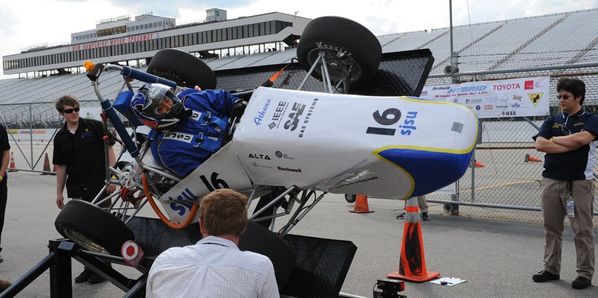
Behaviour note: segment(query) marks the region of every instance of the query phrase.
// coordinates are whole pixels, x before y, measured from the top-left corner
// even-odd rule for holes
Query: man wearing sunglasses
[[[568,216],[573,230],[575,234],[574,239],[577,261],[577,277],[572,283],[572,287],[576,289],[584,289],[590,287],[594,271],[593,216],[594,185],[593,170],[595,166],[596,144],[596,136],[598,136],[598,116],[584,110],[582,106],[585,98],[585,83],[577,78],[561,78],[557,84],[558,98],[561,112],[546,119],[535,137],[535,146],[537,150],[546,153],[543,174],[542,209],[543,213],[545,234],[544,270],[532,276],[533,282],[544,282],[560,279],[560,269],[562,242],[562,234],[564,227],[564,218]]]
[[[57,180],[56,195],[56,204],[58,208],[62,209],[64,205],[64,199],[63,192],[66,184],[67,196],[73,199],[82,199],[90,203],[105,185],[106,174],[104,132],[103,124],[99,121],[91,119],[79,118],[80,105],[78,99],[71,96],[63,96],[58,99],[55,106],[57,110],[64,119],[64,125],[57,133],[54,140],[53,163],[55,167]],[[79,283],[87,281],[91,283],[98,283],[104,281],[103,277],[86,268],[79,276],[75,278],[75,282]],[[112,146],[115,140],[109,139],[108,148],[108,159],[111,166],[115,164],[115,156]],[[111,202],[106,202],[100,206],[107,207]]]

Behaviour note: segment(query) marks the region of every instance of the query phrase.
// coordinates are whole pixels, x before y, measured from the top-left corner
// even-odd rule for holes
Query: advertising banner
[[[449,85],[437,86],[425,86],[420,97],[438,101],[447,101],[464,105],[470,108],[476,115],[479,119],[488,118],[545,116],[549,114],[549,93],[550,81],[549,77],[534,77],[530,78],[521,78],[505,80],[487,81],[480,81]]]

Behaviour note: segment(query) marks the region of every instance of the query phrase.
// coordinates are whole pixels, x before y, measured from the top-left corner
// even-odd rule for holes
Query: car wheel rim
[[[62,231],[65,236],[81,247],[87,250],[96,252],[100,253],[104,253],[108,254],[108,251],[103,247],[95,242],[91,240],[85,235],[76,230],[71,229],[66,227],[62,227]]]

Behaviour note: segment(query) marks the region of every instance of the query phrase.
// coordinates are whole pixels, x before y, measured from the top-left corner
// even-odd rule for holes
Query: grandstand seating
[[[561,65],[596,62],[598,57],[598,9],[589,10],[459,26],[453,27],[453,49],[458,55],[460,72],[468,72]],[[62,95],[70,94],[90,103],[85,104],[99,107],[97,99],[88,79],[82,74],[65,74],[48,77],[29,79],[10,79],[0,80],[0,102],[2,109],[0,116],[0,123],[4,122],[12,127],[27,126],[31,114],[35,126],[57,125],[59,118],[54,110],[52,102]],[[384,53],[426,48],[430,49],[435,59],[431,74],[443,74],[444,67],[450,63],[449,27],[429,30],[382,35],[378,37]],[[219,71],[249,67],[287,63],[296,56],[296,49],[291,48],[283,51],[268,52],[245,56],[232,56],[205,60],[212,69]],[[123,84],[121,77],[115,72],[103,75],[102,90],[107,90],[107,97],[114,96]],[[591,93],[588,97],[598,98]]]
[[[557,21],[561,16],[553,15],[549,16],[510,20],[502,22],[502,27],[487,38],[483,39],[474,46],[464,50],[459,53],[460,59],[460,63],[459,67],[461,71],[468,71],[487,70],[498,61],[504,57],[512,53],[513,51],[532,37],[538,35],[541,31]]]

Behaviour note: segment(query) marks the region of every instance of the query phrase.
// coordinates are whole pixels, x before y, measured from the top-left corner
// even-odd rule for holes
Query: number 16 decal
[[[214,171],[211,175],[211,182],[207,180],[207,178],[203,175],[200,176],[200,178],[206,187],[209,191],[214,191],[215,189],[224,188],[229,188],[228,184],[223,180],[218,178],[219,173],[215,172]]]
[[[399,109],[394,108],[390,108],[383,111],[381,115],[379,109],[373,113],[373,117],[376,122],[381,125],[386,126],[394,125],[399,121],[401,117],[401,113]],[[393,128],[379,127],[368,127],[366,131],[367,134],[373,134],[394,136],[397,130]]]

